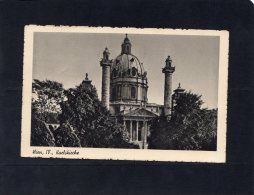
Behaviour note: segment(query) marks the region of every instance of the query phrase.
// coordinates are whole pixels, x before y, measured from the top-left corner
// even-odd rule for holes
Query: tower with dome
[[[110,59],[110,53],[108,48],[105,48],[102,59],[100,62],[102,69],[102,90],[101,99],[104,106],[108,108],[113,118],[119,123],[124,125],[128,133],[129,141],[139,145],[139,147],[144,149],[148,147],[147,142],[147,138],[150,133],[150,128],[151,120],[157,116],[164,115],[170,118],[171,115],[173,102],[172,97],[177,97],[177,95],[172,95],[172,76],[175,70],[175,66],[173,68],[171,59],[169,55],[165,62],[165,66],[161,72],[165,74],[164,93],[164,105],[160,105],[155,103],[149,103],[148,100],[147,94],[149,86],[148,83],[148,75],[142,62],[131,52],[132,46],[127,34],[126,35],[121,46],[121,53],[114,59]],[[173,92],[177,93],[180,90],[176,90]]]

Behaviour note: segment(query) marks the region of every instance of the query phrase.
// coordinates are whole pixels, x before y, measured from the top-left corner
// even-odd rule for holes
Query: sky
[[[173,90],[177,88],[179,82],[181,83],[181,87],[188,91],[201,95],[204,102],[203,107],[212,108],[217,108],[218,96],[218,82],[219,60],[219,37],[215,36],[172,35],[157,35],[129,34],[128,36],[132,44],[132,54],[138,57],[141,62],[143,62],[144,68],[147,72],[148,82],[148,99],[149,103],[154,103],[163,104],[164,94],[164,75],[161,70],[165,65],[165,60],[169,54],[172,60],[172,65],[176,67],[172,79]],[[65,89],[77,86],[83,81],[87,72],[94,86],[95,84],[99,98],[101,95],[101,71],[100,62],[103,50],[108,47],[110,53],[110,58],[114,59],[121,51],[121,45],[126,34],[115,34],[95,33],[97,34],[81,33],[53,32],[35,32],[34,37],[33,66],[33,79],[38,79],[43,80],[48,79],[62,83]]]

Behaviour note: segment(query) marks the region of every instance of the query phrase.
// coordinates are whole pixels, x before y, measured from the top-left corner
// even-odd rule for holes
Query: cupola
[[[128,40],[128,36],[126,33],[126,36],[123,43],[122,42],[122,47],[121,54],[131,54],[131,43],[129,39]]]

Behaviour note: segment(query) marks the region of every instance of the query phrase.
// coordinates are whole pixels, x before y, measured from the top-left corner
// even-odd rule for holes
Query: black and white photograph
[[[254,0],[177,0],[108,1],[98,0],[51,1],[43,0],[15,1],[0,1],[0,77],[1,81],[0,154],[0,195],[90,195],[132,195],[222,194],[253,194],[253,125],[253,68]]]
[[[25,29],[22,120],[21,157],[100,159],[125,160],[160,161],[209,162],[226,162],[226,122],[227,90],[228,50],[228,32],[211,30],[151,29],[95,27],[43,26],[27,25]]]

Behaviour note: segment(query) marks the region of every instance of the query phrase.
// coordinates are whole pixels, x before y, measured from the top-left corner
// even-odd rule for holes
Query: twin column
[[[109,105],[110,89],[110,72],[112,64],[113,63],[112,60],[109,60],[109,56],[110,54],[108,48],[105,48],[105,49],[103,53],[103,57],[101,61],[100,62],[101,68],[102,66],[102,84],[101,97],[101,101],[103,105],[104,106],[108,109],[109,109]]]
[[[171,117],[171,113],[172,97],[172,75],[175,70],[175,67],[172,67],[171,63],[173,63],[169,55],[165,62],[165,66],[162,70],[162,74],[163,72],[165,75],[164,92],[164,115],[167,117]]]
[[[102,86],[101,95],[101,99],[103,106],[107,107],[108,110],[109,108],[109,104],[110,88],[110,66],[108,65],[103,65],[102,68]]]

